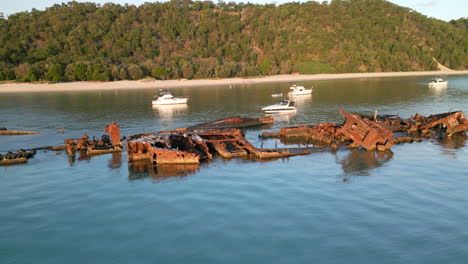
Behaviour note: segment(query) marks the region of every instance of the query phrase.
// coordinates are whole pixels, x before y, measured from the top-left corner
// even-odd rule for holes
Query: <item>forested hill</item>
[[[455,69],[468,69],[467,51],[468,47],[466,19],[460,19],[449,23],[427,17],[409,9],[381,0],[337,0],[320,3],[316,2],[258,5],[203,1],[175,0],[162,3],[146,3],[140,6],[110,4],[98,5],[91,3],[70,2],[66,4],[52,6],[44,11],[35,10],[13,14],[6,19],[0,19],[0,80],[14,79],[21,81],[49,80],[54,81],[139,79],[146,76],[152,76],[160,79],[253,76],[296,72],[305,73],[324,73],[430,70],[437,69],[433,57],[446,66]]]

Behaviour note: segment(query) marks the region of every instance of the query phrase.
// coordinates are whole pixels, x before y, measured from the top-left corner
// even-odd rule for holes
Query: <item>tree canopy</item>
[[[434,70],[436,65],[432,58],[453,69],[468,69],[467,53],[468,45],[466,19],[455,20],[448,23],[422,15],[410,9],[398,6],[384,0],[336,0],[320,3],[313,1],[301,3],[295,2],[278,5],[224,2],[214,3],[210,1],[173,0],[168,2],[145,3],[139,6],[130,5],[82,3],[74,2],[53,5],[44,11],[21,12],[0,19],[0,80],[35,81],[39,80],[62,81],[139,79],[149,75],[159,79],[227,77],[285,74],[295,71],[303,73],[323,73]]]

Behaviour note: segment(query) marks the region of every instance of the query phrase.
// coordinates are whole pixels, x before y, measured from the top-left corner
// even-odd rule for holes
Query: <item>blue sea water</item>
[[[342,150],[261,162],[238,159],[225,160],[219,159],[197,166],[174,166],[143,169],[128,167],[126,153],[70,159],[65,152],[40,151],[27,164],[0,167],[0,263],[465,263],[468,259],[468,150],[466,137],[460,136],[445,140],[431,139],[418,143],[395,145],[389,153]],[[41,131],[38,135],[0,137],[0,153],[23,148],[62,144],[64,138],[79,138],[84,133],[97,136],[104,134],[104,126],[114,120],[121,126],[123,135],[170,129],[237,115],[256,117],[261,115],[260,108],[276,101],[270,94],[287,91],[290,83],[226,87],[179,88],[171,90],[174,94],[190,96],[187,108],[151,108],[150,101],[155,90],[127,90],[100,92],[25,93],[0,94],[0,126],[11,129]],[[450,76],[448,89],[428,89],[426,77],[339,80],[301,83],[315,88],[312,97],[297,100],[297,115],[277,117],[274,127],[246,131],[247,139],[258,147],[262,142],[258,137],[261,132],[277,130],[281,127],[322,122],[341,122],[340,108],[352,113],[365,113],[400,114],[403,118],[417,113],[425,115],[456,110],[468,111],[468,76]],[[276,140],[265,140],[265,147],[277,145]],[[57,133],[58,128],[65,128],[65,134]]]

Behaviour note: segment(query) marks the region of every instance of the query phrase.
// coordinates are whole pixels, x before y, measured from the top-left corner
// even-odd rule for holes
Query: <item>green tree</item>
[[[153,68],[152,72],[152,76],[157,79],[166,79],[168,76],[169,75],[165,68],[164,68],[161,66],[157,66]]]
[[[271,65],[270,61],[267,59],[265,59],[260,63],[259,68],[260,70],[263,75],[269,74],[271,71],[272,66]]]
[[[66,80],[65,75],[65,70],[62,64],[53,64],[51,65],[50,65],[47,71],[45,76],[47,80],[54,82],[59,82],[64,81]]]
[[[138,80],[143,78],[144,77],[143,72],[139,66],[135,64],[130,64],[128,70],[128,72],[130,76],[133,80]]]

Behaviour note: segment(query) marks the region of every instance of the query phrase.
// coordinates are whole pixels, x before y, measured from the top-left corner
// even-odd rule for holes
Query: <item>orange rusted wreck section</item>
[[[457,133],[464,132],[468,131],[468,121],[466,117],[462,111],[458,111],[456,112],[452,112],[435,115],[430,115],[432,116],[427,117],[426,124],[422,126],[422,129],[434,128],[445,129],[446,133],[450,136]]]
[[[107,135],[102,135],[100,140],[94,138],[90,140],[89,136],[85,133],[81,138],[77,139],[67,139],[63,142],[67,145],[66,146],[67,153],[72,156],[74,156],[77,150],[84,151],[88,154],[102,154],[107,153],[118,152],[122,151],[122,145],[120,137],[120,127],[113,121],[112,123],[105,127],[105,131],[109,134]]]
[[[361,147],[370,150],[382,150],[389,149],[393,144],[393,133],[379,124],[366,118],[350,114],[340,109],[340,114],[345,115],[345,120],[343,124],[331,123],[323,123],[307,126],[302,126],[286,128],[281,128],[279,133],[263,133],[262,137],[303,137],[309,139],[314,143],[329,145],[332,149],[336,149],[339,143],[345,144],[350,148],[356,148]]]
[[[381,125],[367,118],[363,118],[357,115],[350,114],[344,111],[345,110],[340,110],[339,113],[345,116],[345,121],[342,126],[337,132],[342,135],[341,141],[351,140],[351,142],[347,147],[354,148],[362,147],[368,150],[383,150],[390,149],[394,142],[393,132],[385,128]]]
[[[198,163],[204,161],[211,160],[215,154],[223,158],[229,158],[240,157],[256,159],[266,159],[308,154],[320,150],[308,148],[260,149],[253,146],[245,137],[244,132],[238,129],[229,128],[227,129],[205,130],[199,130],[180,132],[174,131],[135,135],[130,136],[127,141],[127,149],[129,161],[150,160],[153,165],[162,164],[183,164]]]
[[[279,132],[269,133],[265,132],[261,135],[266,138],[271,137],[281,138],[282,142],[286,142],[291,138],[305,138],[309,142],[316,144],[329,145],[334,150],[339,144],[343,144],[350,148],[356,148],[361,147],[368,150],[378,150],[382,151],[390,148],[394,144],[418,142],[422,141],[421,137],[429,137],[437,132],[450,136],[459,133],[465,133],[468,129],[468,121],[464,113],[460,111],[438,114],[427,117],[417,114],[407,119],[403,119],[398,115],[376,115],[372,116],[364,115],[352,115],[340,109],[340,114],[345,115],[345,120],[342,124],[330,123],[323,123],[312,125],[281,128]],[[393,134],[398,133],[399,137]]]

